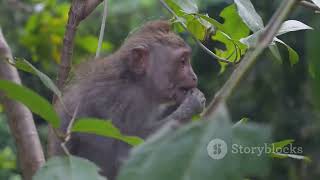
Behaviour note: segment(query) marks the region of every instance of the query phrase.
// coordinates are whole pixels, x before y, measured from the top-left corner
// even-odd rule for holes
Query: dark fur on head
[[[127,62],[128,56],[132,55],[131,50],[136,47],[143,47],[149,49],[151,49],[155,43],[159,43],[173,47],[180,47],[187,46],[183,39],[176,35],[171,29],[171,24],[167,21],[163,20],[160,20],[147,23],[137,31],[132,34],[128,37],[120,48],[113,54],[108,57],[87,62],[80,66],[75,73],[77,81],[84,79],[88,79],[92,73],[96,77],[97,73],[106,78],[103,80],[136,79],[135,74],[131,74],[128,70],[128,66]]]

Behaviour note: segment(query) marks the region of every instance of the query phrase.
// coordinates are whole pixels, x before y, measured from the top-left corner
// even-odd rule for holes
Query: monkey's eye
[[[186,57],[182,57],[180,61],[181,65],[183,65],[183,66],[187,64],[187,58]]]

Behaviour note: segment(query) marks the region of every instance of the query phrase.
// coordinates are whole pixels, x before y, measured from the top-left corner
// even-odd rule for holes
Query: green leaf
[[[320,0],[310,0],[315,4],[320,8]]]
[[[244,53],[246,52],[247,48],[246,46],[239,41],[240,39],[249,35],[250,31],[246,25],[242,22],[240,17],[237,12],[235,4],[233,4],[223,9],[220,15],[224,20],[224,23],[221,25],[222,29],[219,33],[219,31],[213,36],[212,37],[213,40],[221,42],[224,44],[226,49],[222,50],[222,49],[215,48],[215,51],[218,56],[225,58],[233,62],[239,60]],[[221,67],[221,71],[222,73],[225,68],[225,63],[220,63]]]
[[[34,75],[38,76],[42,83],[56,95],[61,99],[62,94],[61,94],[60,90],[59,90],[51,79],[45,74],[40,71],[36,68],[30,63],[24,59],[17,58],[15,61],[15,63],[13,65],[20,70],[30,73]]]
[[[85,159],[79,157],[71,156],[66,156],[64,157],[54,157],[48,160],[44,166],[39,170],[37,172],[33,178],[33,180],[90,180],[105,180],[106,178],[99,175],[99,168],[93,163]]]
[[[288,49],[289,57],[290,64],[292,65],[296,64],[299,60],[299,56],[295,50],[293,49],[288,45],[279,39],[277,38],[275,38],[275,41],[280,43],[282,44]]]
[[[179,16],[181,16],[185,14],[186,13],[196,13],[198,12],[198,8],[196,4],[193,0],[174,0],[176,1],[170,0],[164,0],[165,3]]]
[[[200,180],[216,179],[220,180],[241,179],[246,176],[261,176],[266,175],[268,168],[268,156],[263,154],[260,157],[253,153],[247,154],[231,153],[231,144],[235,143],[247,146],[255,146],[267,142],[270,135],[268,128],[258,126],[250,124],[233,128],[225,108],[219,107],[218,111],[209,119],[205,121],[199,121],[191,123],[176,130],[168,132],[164,129],[157,134],[146,140],[144,144],[136,147],[131,151],[131,155],[128,161],[122,167],[119,174],[118,180],[139,180],[143,179],[154,180],[172,179],[177,180],[193,179]],[[220,160],[211,158],[215,154],[214,150],[217,139],[224,141],[223,147],[217,150],[218,156],[222,151],[227,152],[224,157],[222,156]]]
[[[276,148],[274,149],[281,148],[282,148],[288,145],[293,143],[295,141],[292,139],[288,139],[286,140],[285,140],[277,142],[271,144],[271,147]]]
[[[277,36],[290,32],[295,31],[304,30],[313,29],[313,28],[299,21],[295,20],[287,20],[289,21],[285,21],[282,25],[277,34]]]
[[[313,161],[307,156],[293,154],[289,154],[277,153],[273,153],[272,152],[271,157],[281,159],[290,158],[300,160],[304,160],[304,161],[309,163],[309,162]]]
[[[72,128],[72,132],[92,133],[98,135],[102,136],[109,137],[120,140],[134,146],[141,144],[144,140],[140,138],[135,136],[128,136],[121,134],[121,133],[118,128],[114,126],[110,120],[104,120],[92,118],[82,118],[78,120],[76,120],[76,121]]]
[[[239,40],[244,37],[248,36],[250,32],[249,28],[243,22],[241,19],[241,18],[237,12],[236,5],[234,4],[232,4],[228,6],[221,11],[220,16],[221,17],[224,19],[223,28],[225,30],[224,33],[228,34],[231,38],[235,40]]]
[[[189,21],[187,21],[187,25],[186,23],[188,29],[197,39],[202,40],[205,38],[206,32],[206,27],[203,26],[201,22],[197,19],[194,18],[193,20]]]
[[[196,3],[192,0],[176,0],[174,1],[184,12],[189,13],[196,13],[198,12],[198,8]]]
[[[0,80],[0,90],[4,92],[6,96],[22,103],[26,106],[34,113],[38,115],[50,123],[53,127],[58,128],[60,124],[60,120],[57,114],[53,108],[53,107],[47,100],[40,96],[38,94],[27,88],[16,84],[6,80]]]
[[[204,20],[208,22],[214,26],[216,28],[220,30],[225,32],[226,31],[220,22],[216,21],[215,19],[211,18],[207,15],[199,14],[195,14]]]
[[[259,16],[250,0],[234,0],[234,1],[237,6],[238,12],[244,23],[254,32],[258,31],[264,28],[264,25],[261,17]]]
[[[269,47],[269,49],[274,58],[275,58],[281,65],[283,61],[281,56],[277,45],[275,44],[271,44]]]
[[[249,120],[249,118],[242,118],[242,119],[233,125],[233,128],[240,126],[242,124],[244,124],[248,122]]]

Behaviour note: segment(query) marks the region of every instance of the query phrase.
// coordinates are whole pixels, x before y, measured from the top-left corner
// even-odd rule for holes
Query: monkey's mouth
[[[190,88],[183,87],[179,87],[178,89],[177,87],[177,90],[174,96],[175,101],[179,104],[182,103],[182,102],[185,98],[187,94],[190,89]]]
[[[187,93],[190,89],[191,88],[180,87],[179,90],[182,94],[186,95]]]

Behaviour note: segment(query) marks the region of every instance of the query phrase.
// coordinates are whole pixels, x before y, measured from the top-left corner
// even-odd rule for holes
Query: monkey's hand
[[[156,122],[154,122],[150,125],[148,127],[145,131],[148,132],[147,134],[157,131],[160,132],[167,132],[177,128],[186,122],[190,121],[192,118],[192,116],[202,112],[205,106],[205,102],[206,100],[203,94],[199,89],[195,88],[190,90],[187,94],[186,98],[184,100],[176,110],[166,118]]]
[[[205,106],[206,99],[205,99],[204,95],[199,89],[195,88],[193,88],[188,92],[186,97],[182,103],[176,110],[175,112],[174,112],[170,115],[172,119],[179,120],[177,121],[184,122],[190,120],[191,120],[192,116],[198,114],[202,112]]]

